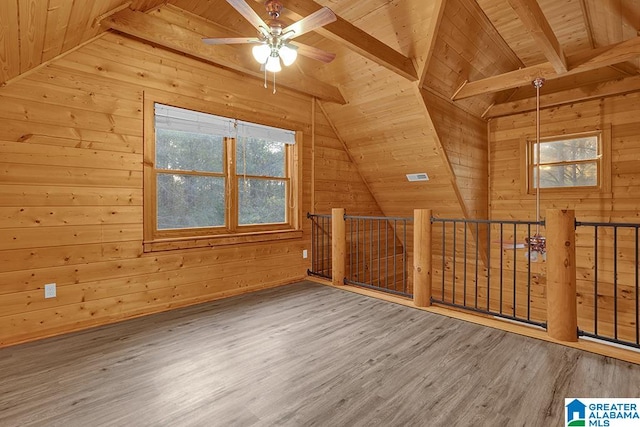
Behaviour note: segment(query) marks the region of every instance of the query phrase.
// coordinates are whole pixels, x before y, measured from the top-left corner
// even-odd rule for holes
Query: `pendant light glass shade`
[[[274,73],[281,71],[282,69],[280,62],[280,58],[276,54],[272,54],[272,55],[268,57],[265,67],[267,71]]]
[[[252,53],[254,57],[258,63],[263,64],[267,61],[270,56],[271,52],[271,48],[266,44],[259,44],[261,45],[254,46],[252,50]]]
[[[280,49],[278,53],[283,62],[285,66],[289,66],[293,64],[295,61],[297,57],[297,50],[286,45],[283,45]]]

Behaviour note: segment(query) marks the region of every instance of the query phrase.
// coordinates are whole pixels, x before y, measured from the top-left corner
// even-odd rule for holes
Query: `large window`
[[[603,153],[603,132],[597,132],[575,135],[565,135],[558,137],[550,137],[541,139],[539,148],[536,141],[527,140],[527,188],[529,192],[535,192],[538,184],[538,169],[540,173],[539,183],[541,190],[558,189],[602,189],[606,177]]]
[[[152,120],[152,127],[146,123],[145,131],[153,134],[145,136],[145,250],[157,250],[203,246],[246,241],[257,241],[278,238],[277,234],[299,229],[297,219],[299,194],[296,131],[250,122],[152,101],[145,99],[145,120]]]

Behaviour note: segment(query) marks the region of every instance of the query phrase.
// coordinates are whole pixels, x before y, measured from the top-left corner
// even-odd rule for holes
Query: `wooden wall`
[[[302,260],[302,250],[309,247],[309,223],[304,220],[304,239],[147,254],[142,251],[142,98],[145,88],[179,93],[224,105],[231,110],[242,109],[305,129],[303,162],[304,184],[303,215],[312,208],[312,98],[280,90],[276,96],[261,87],[263,83],[115,34],[108,34],[21,80],[0,89],[0,319],[0,346],[16,343],[218,298],[267,286],[274,286],[304,278],[309,260]],[[349,209],[373,214],[376,205],[322,117],[318,115],[315,161],[317,181],[316,209],[326,210],[334,199]],[[43,286],[51,282],[57,283],[57,298],[44,300]],[[344,185],[351,186],[357,196],[344,200]]]
[[[62,53],[70,50],[98,35],[104,29],[95,21],[102,15],[124,4],[124,0],[106,0],[91,2],[64,0],[24,0],[8,1],[0,1],[0,74],[0,83],[4,83],[37,66],[53,59]],[[162,0],[134,0],[129,2],[131,9],[143,11],[162,3]]]
[[[640,134],[640,93],[626,95],[550,109],[541,111],[541,135],[558,135],[607,128],[611,128],[611,192],[586,191],[582,192],[541,192],[541,208],[542,214],[547,208],[575,209],[577,221],[627,222],[640,223]],[[535,195],[523,194],[521,179],[521,145],[526,137],[535,137],[535,112],[494,119],[490,124],[490,211],[492,219],[535,219]],[[596,263],[592,228],[580,226],[577,230],[577,269],[580,327],[593,331],[594,279],[594,270]],[[617,304],[622,318],[624,333],[628,340],[635,332],[634,305],[636,294],[634,282],[636,273],[634,239],[630,232],[624,231],[619,235],[618,260],[618,277],[619,287]],[[599,248],[597,262],[599,274],[598,281],[599,328],[601,332],[612,333],[614,300],[613,295],[614,267],[613,236],[611,230],[605,230],[600,233],[598,244]]]
[[[316,103],[314,128],[315,142],[313,153],[306,151],[314,158],[305,159],[314,164],[314,202],[313,213],[330,213],[332,208],[345,208],[348,215],[382,215],[382,211],[363,180],[358,169],[352,160],[342,141],[335,133],[332,124],[323,112],[322,108]]]

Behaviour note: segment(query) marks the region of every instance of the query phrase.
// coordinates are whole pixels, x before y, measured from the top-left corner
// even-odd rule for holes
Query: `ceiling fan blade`
[[[261,17],[249,6],[245,0],[225,0],[233,7],[248,21],[257,29],[262,32],[261,28],[267,30],[269,27]]]
[[[318,48],[303,44],[295,43],[288,43],[297,49],[297,53],[304,56],[326,63],[331,63],[335,58],[337,54],[329,52]]]
[[[337,18],[333,11],[327,7],[324,7],[308,16],[283,29],[283,39],[292,39],[306,33],[335,21]]]
[[[233,44],[261,43],[260,39],[256,37],[247,37],[243,38],[202,38],[203,42],[210,45]]]

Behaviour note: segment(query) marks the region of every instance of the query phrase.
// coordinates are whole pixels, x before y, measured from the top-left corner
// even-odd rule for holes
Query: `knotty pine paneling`
[[[522,64],[510,48],[501,38],[481,8],[474,2],[455,0],[447,0],[433,48],[433,53],[427,71],[425,86],[447,99],[451,97],[464,82],[477,80],[516,69]],[[456,102],[458,106],[478,117],[495,101],[496,95],[484,95]]]
[[[351,160],[344,146],[333,130],[329,121],[322,112],[320,108],[315,108],[315,137],[314,158],[309,160],[314,162],[315,174],[315,205],[313,209],[313,213],[330,213],[332,208],[344,208],[349,215],[368,215],[380,216],[384,214],[362,179],[356,166]]]
[[[316,189],[314,210],[325,211],[337,205],[362,214],[382,213],[319,108],[312,117],[313,99],[281,89],[275,96],[262,88],[262,83],[159,48],[110,33],[0,91],[0,346],[21,342],[271,286],[295,281],[305,276],[309,260],[302,259],[302,249],[310,249],[309,221],[303,220],[304,239],[143,254],[142,100],[144,90],[153,89],[197,98],[224,105],[231,115],[238,112],[269,116],[274,120],[303,129],[303,214],[311,210],[312,189]],[[44,300],[43,285],[57,282],[57,298]],[[317,181],[312,183],[312,168]]]
[[[486,127],[486,123],[441,98],[426,91],[423,96],[437,134],[446,153],[447,159],[453,171],[460,196],[467,218],[472,219],[486,219],[488,215],[488,197],[487,193],[488,181],[488,145]]]
[[[581,192],[543,191],[541,195],[541,213],[550,208],[575,210],[577,221],[620,222],[640,223],[640,205],[637,198],[640,192],[640,124],[640,93],[564,106],[541,111],[541,135],[567,134],[611,126],[611,176],[605,178],[611,181],[611,192],[586,191]],[[595,259],[593,227],[579,227],[576,232],[579,327],[593,331],[594,271],[597,262],[598,276],[599,332],[612,332],[614,303],[613,292],[614,269],[617,269],[619,287],[617,305],[623,322],[618,330],[621,338],[631,340],[635,331],[636,319],[631,318],[636,295],[634,275],[638,273],[635,261],[635,237],[628,231],[619,231],[618,262],[614,267],[613,236],[611,229],[600,229],[598,243],[598,259]],[[490,124],[490,211],[491,219],[535,219],[535,195],[522,194],[520,145],[526,137],[535,137],[535,112],[492,120]]]
[[[423,101],[419,99],[411,83],[378,66],[379,79],[364,79],[347,84],[344,89],[349,103],[343,106],[326,104],[327,112],[350,151],[359,169],[385,215],[390,216],[411,216],[415,208],[431,208],[437,216],[462,217],[462,211],[458,202],[449,175],[444,166],[427,121]],[[430,182],[407,182],[406,173],[428,172]],[[347,58],[354,61],[349,69],[355,70],[364,69],[364,65],[355,58]],[[366,96],[359,89],[365,90]]]
[[[104,31],[96,20],[101,16],[117,8],[127,4],[127,0],[105,0],[92,2],[67,0],[5,0],[0,3],[0,83],[4,83],[35,67],[52,60]],[[132,9],[145,11],[162,3],[162,0],[135,0],[129,4]]]

